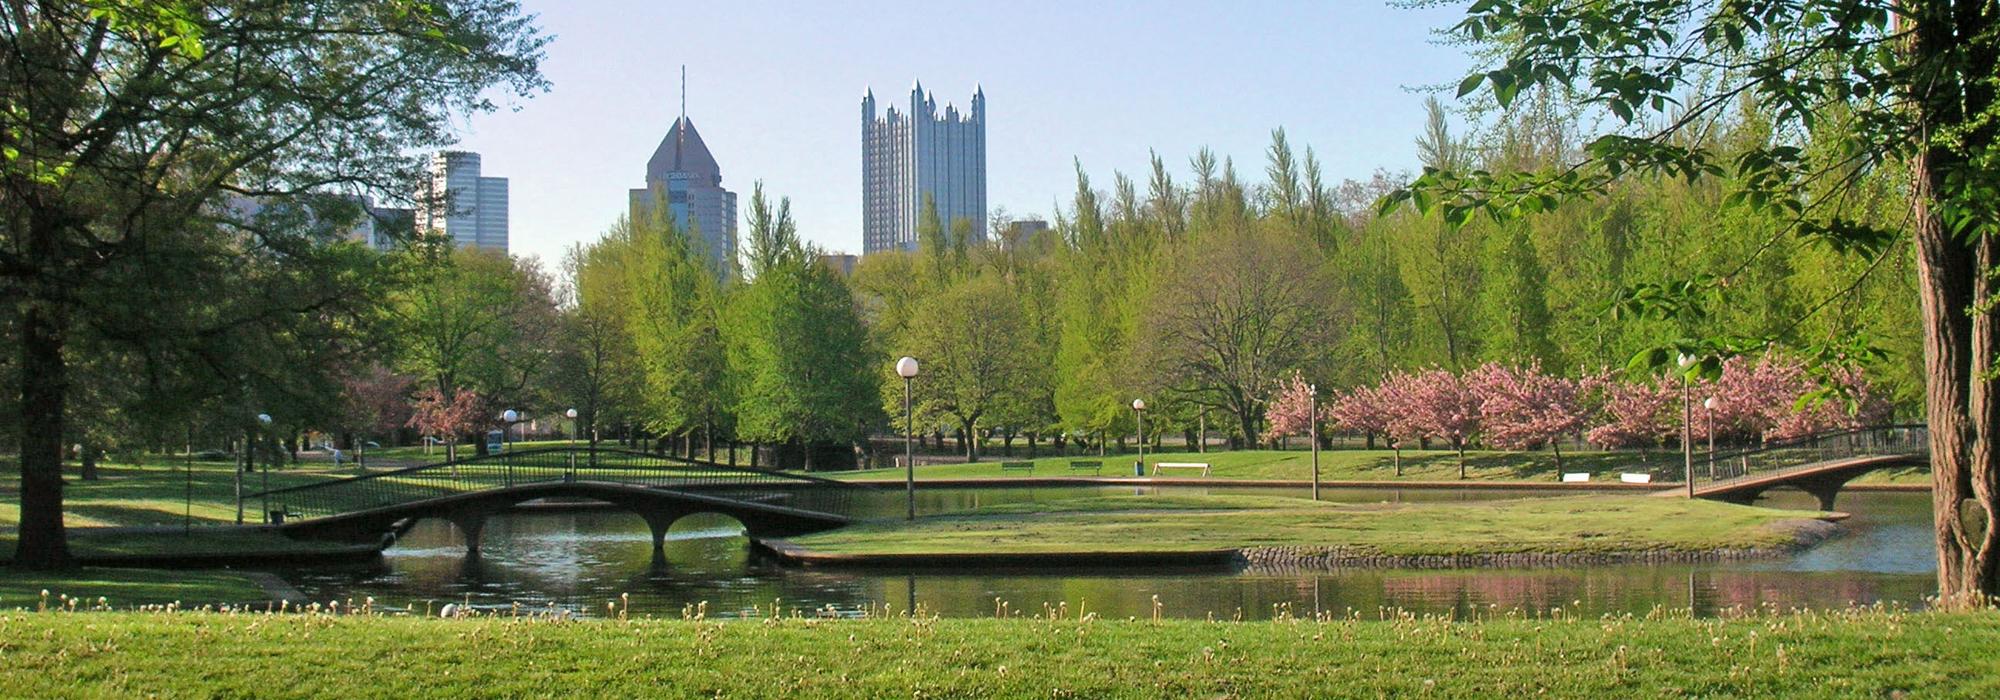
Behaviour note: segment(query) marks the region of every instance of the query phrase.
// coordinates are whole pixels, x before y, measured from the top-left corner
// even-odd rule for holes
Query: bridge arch
[[[428,465],[270,491],[252,496],[276,505],[270,512],[283,517],[279,530],[294,537],[363,540],[395,532],[424,517],[448,519],[466,538],[468,555],[478,555],[480,537],[488,517],[529,501],[564,498],[589,499],[641,516],[652,530],[655,553],[660,553],[667,532],[675,522],[694,513],[715,513],[735,519],[751,537],[786,536],[840,527],[852,521],[841,513],[790,506],[808,494],[814,507],[843,503],[848,493],[869,487],[813,477],[611,450],[558,448]]]
[[[1928,465],[1928,428],[1919,425],[1878,427],[1811,435],[1796,439],[1770,443],[1756,448],[1709,459],[1728,468],[1724,477],[1690,486],[1692,496],[1748,505],[1753,504],[1771,489],[1793,487],[1816,498],[1821,510],[1832,510],[1839,492],[1854,479],[1877,470]]]

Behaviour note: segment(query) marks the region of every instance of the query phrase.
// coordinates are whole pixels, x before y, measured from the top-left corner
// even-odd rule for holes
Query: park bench
[[[1653,482],[1651,473],[1621,473],[1620,478],[1621,482],[1626,483],[1645,484]]]
[[[1586,472],[1584,473],[1563,473],[1560,480],[1565,483],[1586,482],[1590,481],[1591,474]]]
[[[1032,472],[1035,464],[1031,461],[1004,461],[999,464],[1002,471],[1023,471]]]
[[[1207,463],[1158,462],[1155,462],[1153,472],[1156,476],[1160,475],[1162,471],[1172,469],[1199,470],[1201,476],[1205,477],[1209,476],[1211,466]]]
[[[1103,463],[1101,460],[1074,460],[1069,463],[1069,467],[1072,472],[1086,470],[1090,471],[1094,474],[1101,474],[1101,470]]]

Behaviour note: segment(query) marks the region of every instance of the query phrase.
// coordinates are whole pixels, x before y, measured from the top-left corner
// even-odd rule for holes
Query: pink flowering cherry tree
[[[1399,415],[1391,424],[1391,433],[1401,437],[1428,437],[1449,441],[1458,456],[1459,478],[1466,478],[1465,447],[1481,432],[1482,418],[1480,398],[1463,378],[1448,371],[1436,368],[1415,373],[1394,375],[1383,383],[1384,399]]]
[[[1489,446],[1510,450],[1534,450],[1546,445],[1553,447],[1558,471],[1563,466],[1559,439],[1582,429],[1589,417],[1582,398],[1583,381],[1545,374],[1537,363],[1517,368],[1489,362],[1465,375],[1464,382],[1478,401],[1483,442]]]
[[[1678,424],[1679,389],[1650,378],[1639,382],[1610,380],[1601,384],[1602,401],[1601,412],[1606,421],[1588,431],[1585,438],[1590,442],[1606,449],[1658,446],[1665,437],[1673,433]]]
[[[437,388],[427,388],[416,397],[412,414],[407,424],[424,435],[444,440],[447,447],[446,460],[455,460],[458,437],[475,430],[486,423],[484,403],[479,395],[469,389],[459,389],[449,401],[445,399]]]
[[[1313,386],[1305,381],[1301,373],[1295,371],[1290,377],[1281,382],[1273,397],[1266,404],[1265,418],[1268,425],[1265,438],[1273,442],[1287,435],[1310,435],[1315,420],[1324,422],[1328,412],[1327,407],[1321,406],[1318,417],[1313,415]]]
[[[1765,432],[1766,440],[1786,440],[1821,432],[1853,429],[1882,424],[1890,418],[1891,406],[1888,400],[1873,389],[1860,369],[1851,367],[1828,368],[1825,387],[1806,381],[1801,389],[1777,408],[1777,417]]]
[[[1362,432],[1366,435],[1371,449],[1376,435],[1384,436],[1394,452],[1394,463],[1396,476],[1401,476],[1400,452],[1401,442],[1391,433],[1392,425],[1396,416],[1383,398],[1384,391],[1376,387],[1358,386],[1332,400],[1326,410],[1328,420],[1346,430]]]

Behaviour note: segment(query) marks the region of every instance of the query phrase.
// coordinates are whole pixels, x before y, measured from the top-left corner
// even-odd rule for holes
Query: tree
[[[641,391],[636,353],[624,325],[629,300],[623,268],[623,250],[631,241],[629,228],[621,225],[600,241],[571,248],[564,259],[567,304],[563,310],[559,348],[552,360],[551,379],[559,398],[567,398],[579,412],[574,430],[596,444],[599,426],[634,415]]]
[[[1254,445],[1270,378],[1305,366],[1332,341],[1333,307],[1337,300],[1312,248],[1293,234],[1260,229],[1238,228],[1197,232],[1206,243],[1201,255],[1170,255],[1159,278],[1172,281],[1157,288],[1146,304],[1136,350],[1148,387],[1168,392],[1194,405],[1223,411],[1236,417],[1247,443]]]
[[[1527,367],[1513,367],[1491,362],[1468,373],[1464,379],[1479,403],[1483,442],[1493,447],[1512,450],[1530,450],[1547,445],[1552,446],[1558,469],[1562,466],[1560,439],[1576,433],[1585,426],[1589,414],[1582,400],[1587,384],[1583,381],[1552,376],[1542,372],[1539,363],[1531,362]]]
[[[1329,404],[1328,419],[1343,429],[1360,432],[1366,435],[1371,450],[1375,436],[1388,434],[1393,418],[1393,408],[1387,404],[1378,389],[1364,385],[1355,387],[1339,395]]]
[[[508,406],[523,407],[533,399],[538,380],[546,369],[558,323],[551,281],[532,263],[495,251],[470,248],[455,248],[436,252],[435,262],[426,268],[419,280],[396,295],[394,307],[402,341],[401,370],[424,379],[440,396],[456,396],[460,389],[469,389],[487,403],[489,420],[451,438],[462,438],[478,428],[498,425],[498,413]],[[474,443],[483,455],[487,443],[480,439]]]
[[[714,429],[728,409],[726,362],[720,328],[720,295],[715,274],[693,237],[679,232],[663,206],[652,221],[633,226],[633,237],[620,260],[628,296],[622,318],[644,381],[641,404],[646,425],[662,434],[691,435],[697,428],[703,432],[705,447],[712,447]]]
[[[1602,384],[1603,397],[1600,410],[1609,421],[1589,430],[1585,436],[1588,441],[1606,448],[1659,446],[1664,438],[1675,432],[1679,416],[1679,389],[1653,381],[1630,382],[1615,381]]]
[[[190,236],[198,242],[241,237],[251,250],[305,255],[325,240],[305,232],[230,226],[225,192],[272,201],[333,187],[400,191],[415,175],[403,152],[448,143],[453,115],[492,108],[486,91],[499,86],[521,95],[543,86],[537,66],[544,40],[511,1],[479,0],[451,3],[244,0],[197,5],[149,0],[119,2],[48,2],[5,6],[0,67],[6,89],[0,118],[0,221],[0,287],[23,308],[19,320],[22,504],[15,563],[32,568],[70,564],[62,523],[61,447],[70,385],[64,339],[98,322],[75,294],[107,283],[103,273],[160,237]],[[244,318],[206,316],[196,330],[228,328]]]
[[[415,383],[414,378],[396,373],[381,364],[373,364],[364,369],[345,378],[342,393],[344,408],[341,426],[358,437],[347,441],[353,443],[365,441],[369,438],[387,436],[411,422],[410,390]]]
[[[1265,406],[1266,440],[1273,441],[1285,436],[1299,434],[1310,434],[1314,425],[1327,420],[1330,407],[1322,407],[1316,415],[1312,409],[1316,402],[1313,386],[1306,382],[1302,374],[1296,371],[1288,378],[1281,382]]]
[[[1781,232],[1875,261],[1888,257],[1907,232],[1915,243],[1921,309],[1940,596],[1946,606],[1980,605],[2000,593],[2000,454],[1982,447],[2000,438],[1999,305],[1990,301],[2000,288],[1994,251],[2000,236],[2000,169],[1993,166],[2000,110],[1989,82],[2000,69],[2000,9],[1982,0],[1814,0],[1786,3],[1711,3],[1694,0],[1619,0],[1585,3],[1497,0],[1473,4],[1451,34],[1490,49],[1495,68],[1474,73],[1459,84],[1460,97],[1485,89],[1502,108],[1537,90],[1563,90],[1620,122],[1584,148],[1584,158],[1568,167],[1529,172],[1428,172],[1405,195],[1421,208],[1441,210],[1448,221],[1462,222],[1478,211],[1500,214],[1546,210],[1566,198],[1601,195],[1623,176],[1666,174],[1693,180],[1728,178],[1728,202],[1785,219]],[[1745,99],[1769,106],[1773,133],[1794,135],[1752,146],[1728,162],[1689,136],[1707,127],[1720,112]],[[1874,221],[1844,192],[1877,171],[1907,169],[1909,228]],[[1727,277],[1678,276],[1680,283],[1635,288],[1624,306],[1682,318],[1703,308],[1694,300],[1728,283]],[[1839,356],[1853,339],[1842,338],[1812,355]]]
[[[446,460],[451,461],[457,460],[456,451],[458,437],[491,423],[486,402],[470,389],[459,389],[448,399],[435,387],[427,387],[416,395],[407,425],[417,430],[424,436],[446,440]]]
[[[818,252],[801,243],[789,216],[788,199],[771,208],[759,185],[754,191],[749,214],[751,277],[731,301],[726,350],[732,374],[738,435],[751,441],[795,445],[803,452],[805,468],[813,469],[819,448],[859,440],[867,426],[879,423],[877,375],[871,364],[867,333],[852,295],[838,274],[818,261]]]
[[[1397,417],[1391,421],[1391,431],[1402,437],[1440,439],[1448,441],[1456,452],[1460,479],[1466,478],[1465,448],[1482,430],[1482,408],[1479,395],[1465,379],[1444,369],[1434,368],[1414,373],[1399,373],[1385,379],[1380,388],[1384,402],[1395,408]]]
[[[952,284],[919,310],[903,342],[908,354],[921,360],[924,375],[915,383],[914,397],[925,413],[950,415],[958,424],[966,437],[964,447],[968,462],[978,459],[978,434],[984,420],[1006,409],[1008,404],[1033,401],[1039,378],[1032,361],[1028,323],[1003,280],[990,272]],[[883,407],[891,411],[900,411],[900,396],[894,396]]]

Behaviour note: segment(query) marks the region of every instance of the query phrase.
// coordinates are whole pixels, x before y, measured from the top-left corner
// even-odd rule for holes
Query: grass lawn
[[[1278,497],[1222,496],[1116,496],[998,506],[904,521],[875,521],[791,539],[792,543],[817,553],[896,554],[1200,551],[1284,546],[1346,548],[1359,554],[1420,555],[1625,552],[1662,549],[1686,551],[1783,546],[1793,541],[1795,521],[1820,514],[1733,505],[1711,501],[1613,495],[1445,503],[1379,504],[1337,504]]]
[[[1562,467],[1558,469],[1550,452],[1467,451],[1467,476],[1468,480],[1558,482],[1560,472],[1592,472],[1594,481],[1617,482],[1621,471],[1644,471],[1649,467],[1678,467],[1679,453],[1593,452],[1565,453]],[[1396,476],[1396,456],[1392,450],[1339,449],[1321,451],[1321,479],[1328,481],[1454,481],[1458,479],[1457,453],[1447,450],[1404,450],[1402,454],[1403,476]],[[1262,480],[1310,480],[1312,471],[1311,453],[1307,451],[1236,451],[1147,453],[1147,464],[1159,462],[1204,462],[1211,465],[1210,478]],[[926,465],[917,467],[917,479],[976,479],[989,478],[1093,476],[1089,471],[1072,471],[1070,461],[1102,460],[1102,477],[1130,477],[1136,454],[1118,456],[1070,456],[1037,458],[1033,472],[1001,470],[1000,462],[1016,459],[987,455],[978,463]],[[832,478],[864,480],[903,480],[904,470],[893,468],[834,473]],[[1170,471],[1164,476],[1199,476],[1198,472]]]
[[[135,605],[181,602],[186,607],[223,603],[241,603],[267,600],[269,596],[262,588],[241,574],[227,571],[196,571],[108,568],[89,568],[60,572],[24,571],[0,568],[0,610],[37,609],[44,604],[41,592],[48,591],[47,607],[62,605],[61,596],[83,599],[78,607],[89,608],[97,605],[100,597],[114,610]]]
[[[761,621],[603,620],[557,623],[501,618],[458,620],[310,615],[115,613],[0,613],[0,687],[19,697],[722,697],[1260,698],[1265,697],[1742,697],[2000,697],[2000,615],[1847,611],[1716,620],[1672,616],[1459,622],[1425,619],[1250,622],[971,619],[767,620]]]
[[[139,464],[100,465],[100,480],[84,481],[71,470],[64,488],[65,524],[74,527],[157,525],[178,525],[190,514],[196,525],[235,522],[234,466],[226,462],[195,462],[192,466],[192,490],[186,462],[175,458],[148,457]],[[274,488],[347,477],[361,472],[350,469],[334,470],[327,464],[308,464],[271,470],[269,484]],[[19,518],[19,480],[11,459],[0,477],[0,528],[12,529]],[[264,482],[262,473],[245,475],[244,494],[260,492]],[[245,519],[257,523],[259,502],[246,499]]]
[[[179,556],[257,553],[266,552],[331,552],[349,546],[339,543],[291,539],[275,533],[231,528],[196,527],[185,535],[179,532],[96,532],[87,529],[69,530],[68,543],[72,554],[81,557],[135,555]],[[11,560],[15,545],[15,533],[11,528],[0,532],[0,566]]]

